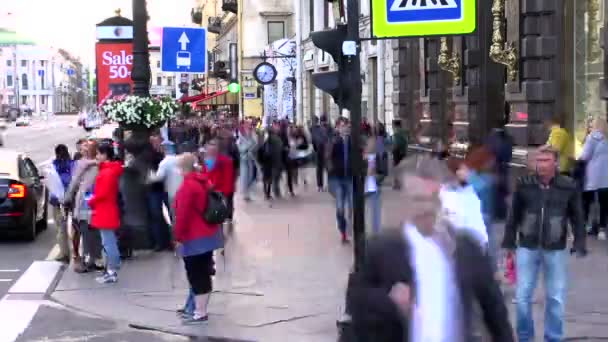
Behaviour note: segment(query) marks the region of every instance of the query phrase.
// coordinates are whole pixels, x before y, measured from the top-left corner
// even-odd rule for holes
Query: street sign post
[[[372,38],[388,38],[411,37],[438,36],[472,34],[476,29],[476,0],[371,0],[372,14]]]
[[[161,68],[163,72],[169,72],[192,73],[203,74],[207,72],[207,32],[206,28],[163,27],[161,51]]]

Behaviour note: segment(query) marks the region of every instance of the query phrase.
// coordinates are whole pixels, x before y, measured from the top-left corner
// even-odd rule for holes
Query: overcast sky
[[[80,57],[87,65],[94,65],[95,25],[107,18],[114,16],[115,9],[120,8],[123,16],[131,18],[132,0],[0,0],[0,26],[16,29],[20,34],[32,39],[43,45],[59,48],[63,48]],[[189,15],[194,0],[147,0],[150,17],[149,27],[156,26],[191,26]],[[12,13],[11,17],[7,17],[7,13]]]

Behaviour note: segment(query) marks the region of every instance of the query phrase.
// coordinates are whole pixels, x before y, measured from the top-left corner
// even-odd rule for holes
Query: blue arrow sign
[[[68,75],[71,76],[74,74],[74,70],[72,69],[68,69],[67,72]]]
[[[38,70],[38,74],[40,77],[44,76],[44,70]]]
[[[207,32],[206,28],[164,27],[162,31],[161,56],[161,71],[166,72],[195,73],[207,73]]]

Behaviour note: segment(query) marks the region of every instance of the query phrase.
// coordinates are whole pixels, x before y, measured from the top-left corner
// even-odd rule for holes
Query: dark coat
[[[413,284],[415,271],[410,262],[410,248],[400,229],[377,236],[367,244],[365,261],[360,270],[352,277],[347,295],[347,301],[352,315],[354,332],[358,342],[400,342],[409,341],[410,328],[408,318],[402,316],[388,294],[393,285],[399,282]],[[463,341],[471,341],[473,301],[477,301],[481,307],[486,327],[495,342],[513,342],[514,338],[503,296],[495,280],[489,258],[483,253],[478,243],[467,235],[458,235],[456,243],[456,267],[455,274],[458,280],[464,317]]]

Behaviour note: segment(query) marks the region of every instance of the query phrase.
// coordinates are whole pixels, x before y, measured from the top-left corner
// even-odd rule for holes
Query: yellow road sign
[[[376,38],[417,37],[443,35],[460,35],[473,33],[476,29],[476,0],[371,0],[372,10],[372,35]]]

